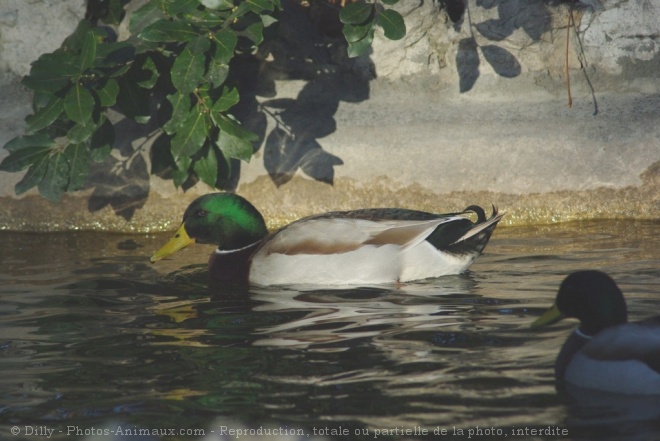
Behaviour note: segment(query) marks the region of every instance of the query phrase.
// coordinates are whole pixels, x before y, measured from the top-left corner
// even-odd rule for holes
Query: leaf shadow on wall
[[[324,9],[318,14],[285,0],[279,20],[278,33],[265,41],[256,55],[236,55],[232,61],[229,80],[238,86],[241,99],[230,111],[246,128],[259,136],[254,152],[262,151],[264,166],[272,180],[278,187],[285,184],[299,171],[316,180],[330,184],[334,181],[335,167],[342,165],[344,160],[324,149],[320,139],[336,131],[335,114],[341,102],[359,102],[369,98],[369,83],[375,76],[373,66],[368,58],[348,59],[336,9]],[[165,158],[166,167],[154,160],[154,153],[167,146],[166,136],[160,128],[156,110],[151,108],[151,118],[147,124],[138,124],[126,118],[114,123],[114,154],[103,162],[91,165],[87,189],[93,189],[87,208],[94,213],[109,206],[119,216],[130,221],[137,210],[145,205],[150,191],[150,173],[170,180],[172,176],[171,155],[155,155]],[[222,174],[229,177],[218,184],[223,190],[234,191],[239,185],[242,163],[232,158],[228,168]],[[295,98],[276,98],[278,80],[283,84],[289,81],[303,82]],[[187,182],[182,185],[184,192],[198,181]],[[151,168],[145,156],[145,150],[151,154]],[[286,89],[279,94],[286,95]]]
[[[321,10],[304,9],[284,0],[277,38],[263,44],[257,57],[237,57],[232,66],[232,72],[239,85],[241,100],[232,110],[245,127],[259,135],[257,151],[263,149],[264,166],[272,180],[278,187],[287,183],[299,171],[316,180],[332,185],[335,174],[335,167],[343,164],[343,160],[324,149],[320,140],[336,130],[335,114],[341,102],[360,102],[369,98],[369,81],[374,78],[373,66],[368,59],[347,59],[346,44],[341,33],[341,27],[332,26],[339,23],[336,10],[321,5]],[[303,85],[295,98],[277,98],[277,81],[304,81]],[[239,170],[239,163],[233,162],[232,171]],[[233,175],[232,183],[237,183],[238,177]]]
[[[544,1],[512,0],[476,0],[476,6],[486,9],[497,8],[498,19],[490,19],[477,23],[472,23],[469,11],[457,11],[456,7],[450,8],[453,12],[452,20],[458,28],[464,23],[471,28],[471,36],[460,40],[456,58],[457,69],[459,76],[459,89],[461,93],[467,92],[473,88],[480,74],[479,70],[481,58],[485,60],[493,69],[497,75],[506,78],[514,78],[521,74],[521,66],[516,56],[504,48],[495,44],[479,45],[473,33],[475,29],[483,37],[494,42],[502,41],[513,34],[516,30],[521,29],[535,42],[540,40],[543,35],[551,29],[552,15]],[[456,0],[444,0],[448,7],[454,4]]]
[[[133,142],[147,142],[154,131],[153,123],[142,125],[126,118],[116,123],[114,128],[116,137],[114,145],[119,157],[111,156],[102,163],[91,164],[88,182],[93,182],[94,190],[88,202],[88,209],[93,213],[110,205],[115,214],[128,221],[131,220],[136,210],[144,206],[148,197],[150,189],[150,178],[147,162],[141,152],[140,146],[134,147]]]

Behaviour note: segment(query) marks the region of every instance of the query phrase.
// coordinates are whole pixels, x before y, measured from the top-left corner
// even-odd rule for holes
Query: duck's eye
[[[195,216],[198,217],[204,217],[208,215],[207,211],[200,209],[195,212]]]

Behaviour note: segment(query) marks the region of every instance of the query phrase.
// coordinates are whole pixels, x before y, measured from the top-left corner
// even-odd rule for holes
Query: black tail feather
[[[470,205],[463,210],[463,214],[469,211],[471,211],[478,215],[477,216],[477,222],[475,223],[481,223],[486,221],[487,220],[485,212],[485,210],[481,207],[477,205]],[[496,210],[494,206],[493,207],[495,213],[497,211]]]
[[[473,223],[467,218],[463,221],[457,221],[441,225],[434,232],[427,240],[440,250],[447,253],[457,255],[476,254],[480,254],[487,244],[498,222],[503,217],[504,213],[499,214],[495,205],[492,206],[493,210],[490,218],[486,218],[485,211],[480,206],[472,205],[466,208],[463,212],[455,214],[463,214],[470,211],[477,215],[477,221]]]

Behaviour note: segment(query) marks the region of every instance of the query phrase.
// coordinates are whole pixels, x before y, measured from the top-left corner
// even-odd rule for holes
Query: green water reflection
[[[54,430],[49,439],[83,438],[94,430],[109,430],[98,439],[113,439],[111,431],[145,428],[190,430],[129,439],[236,439],[226,428],[263,430],[255,438],[266,439],[266,431],[281,429],[292,439],[373,439],[378,430],[395,434],[398,439],[468,439],[468,429],[493,428],[494,434],[481,432],[483,439],[497,439],[523,429],[565,428],[569,435],[522,433],[517,439],[645,439],[660,430],[660,401],[610,402],[606,397],[581,394],[581,404],[555,391],[552,373],[553,358],[573,324],[568,322],[539,333],[530,332],[527,325],[552,302],[558,284],[569,271],[594,267],[611,273],[627,295],[631,319],[643,318],[660,310],[660,254],[657,236],[659,223],[599,222],[557,226],[499,229],[469,274],[395,287],[372,287],[348,290],[272,289],[209,286],[205,270],[207,248],[184,250],[179,256],[154,267],[147,258],[163,237],[106,235],[90,233],[38,234],[0,233],[4,245],[0,266],[0,439],[35,439],[41,427]]]

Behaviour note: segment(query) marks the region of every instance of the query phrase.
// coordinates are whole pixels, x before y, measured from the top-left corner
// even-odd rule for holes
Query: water
[[[633,401],[581,394],[579,402],[555,390],[552,367],[557,351],[573,325],[569,320],[535,333],[527,327],[551,302],[565,274],[583,268],[598,268],[612,275],[626,294],[632,321],[660,311],[660,250],[657,231],[660,223],[610,221],[539,227],[499,228],[469,274],[403,285],[346,290],[238,289],[208,285],[204,262],[211,249],[198,246],[152,266],[147,258],[169,235],[104,235],[96,233],[37,234],[0,233],[2,244],[0,274],[0,439],[96,439],[102,440],[195,439],[431,439],[453,440],[514,438],[518,439],[625,440],[660,439],[660,400]],[[257,429],[252,438],[236,431]]]

